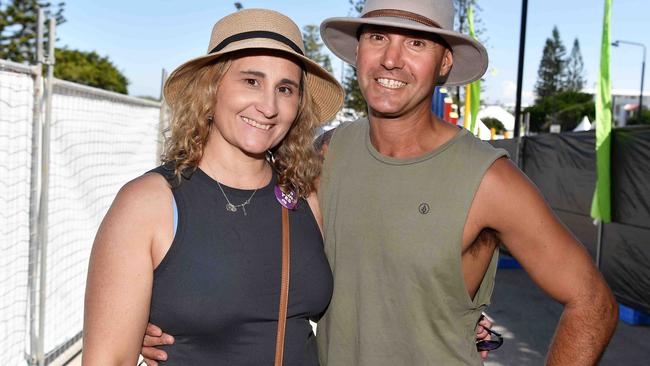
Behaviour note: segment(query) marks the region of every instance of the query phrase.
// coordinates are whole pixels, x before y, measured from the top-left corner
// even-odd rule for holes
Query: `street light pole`
[[[642,118],[642,111],[643,113],[642,104],[643,97],[644,83],[645,62],[646,58],[646,49],[645,45],[641,45],[643,46],[643,59],[642,63],[641,80],[640,92],[639,101],[639,119],[641,122]]]
[[[646,48],[644,44],[636,42],[627,41],[619,40],[614,41],[611,46],[617,47],[621,44],[625,44],[637,46],[642,47],[643,51],[642,67],[641,74],[641,82],[639,98],[639,102],[638,117],[640,121],[642,119],[643,103],[644,78],[645,69],[646,55]]]
[[[519,56],[518,61],[517,88],[515,111],[514,138],[520,137],[522,93],[524,64],[524,59],[526,38],[527,16],[528,0],[522,0],[522,8],[520,32]]]

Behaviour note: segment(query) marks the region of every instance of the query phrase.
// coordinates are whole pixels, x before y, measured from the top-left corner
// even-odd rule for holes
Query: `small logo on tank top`
[[[424,215],[429,213],[430,211],[430,207],[428,203],[421,203],[419,206],[419,212]]]

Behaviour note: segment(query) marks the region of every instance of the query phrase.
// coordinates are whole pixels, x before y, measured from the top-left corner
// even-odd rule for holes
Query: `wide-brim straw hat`
[[[364,25],[373,25],[425,32],[437,35],[444,39],[450,47],[453,54],[453,66],[443,85],[454,86],[467,84],[479,79],[483,76],[488,66],[488,55],[484,45],[470,37],[453,30],[454,18],[454,8],[451,0],[367,0],[360,17],[338,17],[326,19],[321,25],[321,38],[331,51],[346,62],[355,67],[359,28]]]
[[[231,14],[221,19],[214,25],[209,44],[207,54],[190,60],[177,67],[170,75],[165,83],[163,91],[166,101],[171,105],[180,94],[186,92],[192,75],[196,70],[209,64],[220,56],[237,51],[256,49],[281,51],[294,57],[302,63],[305,74],[304,85],[311,95],[314,103],[314,111],[319,123],[329,122],[340,109],[343,102],[344,92],[341,86],[331,74],[315,62],[306,57],[301,32],[297,25],[288,17],[275,11],[264,9],[246,9]]]

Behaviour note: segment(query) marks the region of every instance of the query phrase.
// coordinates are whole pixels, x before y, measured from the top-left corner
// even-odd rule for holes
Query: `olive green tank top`
[[[339,125],[332,138],[325,161],[319,193],[324,222],[325,248],[334,277],[334,292],[329,308],[318,324],[317,336],[321,366],[481,365],[482,361],[475,347],[475,326],[484,307],[488,305],[493,288],[497,257],[495,253],[478,291],[472,300],[464,284],[461,266],[461,250],[462,234],[470,206],[485,171],[505,152],[477,139],[465,130],[460,130],[452,139],[426,155],[409,159],[396,159],[381,155],[370,143],[368,120]]]

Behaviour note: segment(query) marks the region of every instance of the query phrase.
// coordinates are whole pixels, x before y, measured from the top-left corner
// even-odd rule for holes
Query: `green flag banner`
[[[479,110],[480,104],[480,79],[470,84],[470,111],[471,121],[469,129],[472,133],[476,134],[476,125],[477,115]],[[467,15],[469,28],[469,33],[472,38],[476,39],[473,21],[473,13],[471,3],[469,0],[468,5]]]
[[[480,79],[470,84],[470,91],[471,95],[470,106],[470,112],[471,118],[470,131],[476,135],[476,124],[477,116],[480,106]]]
[[[610,71],[610,34],[611,6],[612,0],[605,0],[605,10],[604,14],[600,65],[600,73],[598,87],[596,93],[596,147],[597,169],[597,182],[591,209],[591,217],[606,223],[611,222],[611,182],[610,167],[611,145],[612,117],[612,105]]]

